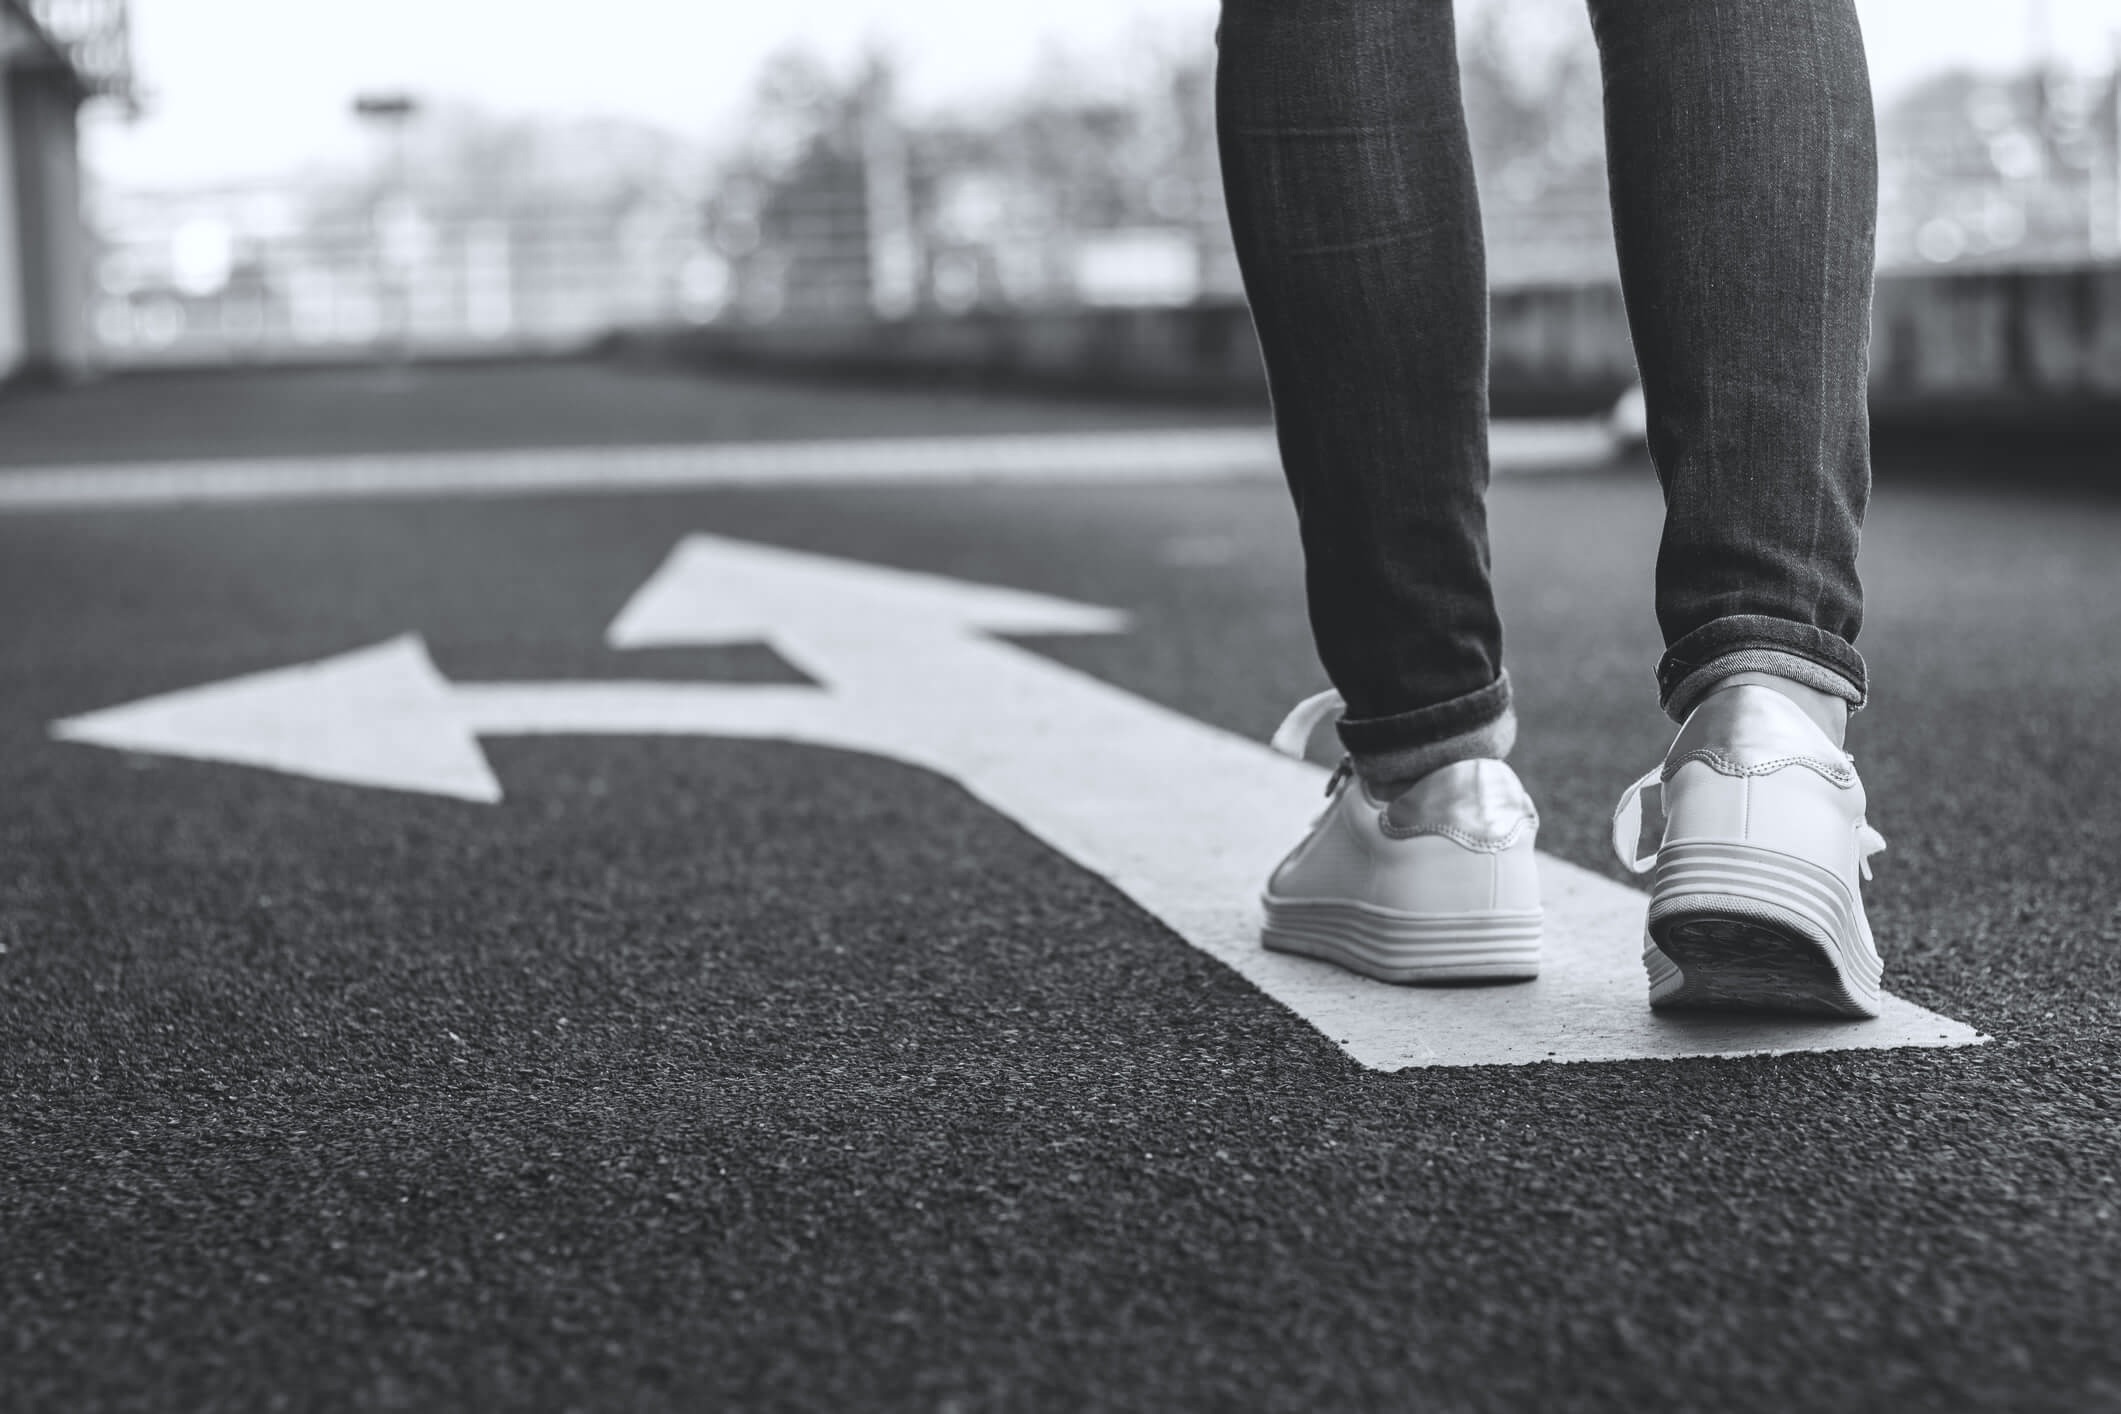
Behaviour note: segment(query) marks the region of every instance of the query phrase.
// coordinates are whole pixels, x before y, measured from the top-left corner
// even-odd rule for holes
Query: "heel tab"
[[[1492,758],[1475,758],[1438,768],[1395,797],[1385,809],[1382,826],[1388,835],[1401,838],[1424,833],[1442,834],[1475,849],[1505,848],[1539,825],[1538,814],[1528,791],[1506,762]]]
[[[1849,754],[1797,703],[1773,687],[1749,683],[1717,687],[1691,712],[1666,755],[1663,770],[1667,777],[1681,764],[1691,758],[1706,761],[1728,774],[1750,774],[1755,769],[1777,769],[1785,765],[1806,763],[1837,782],[1853,775]]]

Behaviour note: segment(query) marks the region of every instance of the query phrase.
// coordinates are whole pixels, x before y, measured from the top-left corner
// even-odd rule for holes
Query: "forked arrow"
[[[1125,629],[1124,614],[1035,594],[799,554],[698,535],[683,542],[615,620],[606,637],[615,648],[766,642],[827,687],[611,682],[450,683],[439,674],[417,634],[315,662],[186,690],[62,721],[52,731],[62,739],[139,752],[237,763],[343,783],[498,803],[504,793],[477,743],[481,735],[686,735],[780,739],[878,754],[955,774],[950,752],[974,749],[996,728],[980,711],[1037,690],[1025,674],[1063,673],[1046,661],[983,638],[983,632],[1023,634],[1102,633]]]
[[[876,754],[942,773],[1124,892],[1192,944],[1234,968],[1373,1068],[1969,1044],[1981,1038],[1966,1026],[1890,997],[1884,1018],[1863,1024],[1652,1016],[1638,960],[1643,894],[1544,855],[1549,958],[1537,983],[1448,991],[1388,986],[1259,948],[1257,893],[1267,873],[1319,807],[1323,773],[991,636],[1118,632],[1127,625],[1122,613],[1039,595],[701,535],[684,540],[614,620],[607,637],[615,648],[766,641],[819,687],[631,682],[448,683],[413,635],[315,663],[168,694],[55,723],[58,738],[127,750],[244,764],[318,779],[495,803],[503,796],[477,738],[501,735],[673,734],[789,741]]]

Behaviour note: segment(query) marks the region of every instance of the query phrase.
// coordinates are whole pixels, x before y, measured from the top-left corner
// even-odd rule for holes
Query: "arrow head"
[[[51,728],[56,738],[123,750],[247,765],[327,781],[432,794],[488,803],[500,801],[502,790],[419,636],[409,635],[311,664],[268,671],[158,696],[61,721]]]
[[[607,631],[613,648],[773,640],[777,631],[806,626],[875,626],[880,630],[1033,635],[1120,632],[1127,626],[1124,613],[1034,593],[878,566],[707,535],[693,535],[678,544],[655,575],[635,593]]]

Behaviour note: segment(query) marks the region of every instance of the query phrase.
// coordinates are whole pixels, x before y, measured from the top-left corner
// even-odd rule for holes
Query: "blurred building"
[[[82,103],[93,98],[130,101],[126,0],[0,0],[0,148],[6,159],[0,170],[0,377],[73,374],[91,361],[86,305],[87,267],[76,115]]]

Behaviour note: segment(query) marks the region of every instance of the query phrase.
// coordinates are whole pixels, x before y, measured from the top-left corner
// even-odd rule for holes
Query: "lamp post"
[[[393,203],[401,220],[409,227],[413,216],[410,180],[407,129],[420,108],[416,98],[400,91],[358,94],[353,102],[353,112],[358,119],[388,133],[391,151],[391,184]],[[387,271],[387,285],[392,306],[393,344],[390,356],[401,366],[410,360],[412,340],[411,277],[409,240],[401,241],[395,251],[381,221],[371,221],[377,268]]]

